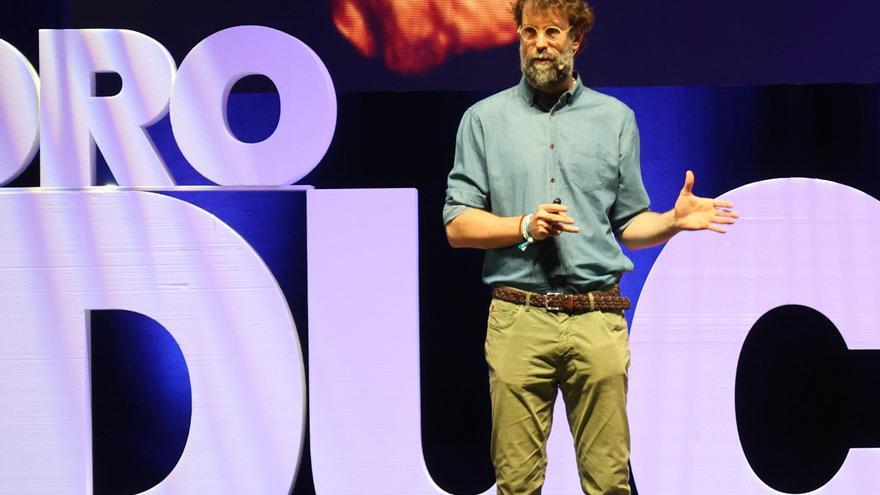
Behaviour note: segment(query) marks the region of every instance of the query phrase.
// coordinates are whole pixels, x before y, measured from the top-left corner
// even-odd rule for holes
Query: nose
[[[535,40],[536,48],[540,50],[545,49],[548,45],[548,41],[543,31],[539,31],[536,39]]]

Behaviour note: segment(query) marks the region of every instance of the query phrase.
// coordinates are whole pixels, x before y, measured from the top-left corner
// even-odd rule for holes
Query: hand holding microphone
[[[566,214],[568,207],[562,204],[560,198],[555,198],[551,204],[543,204],[539,205],[536,211],[529,220],[528,231],[536,241],[558,236],[566,232],[571,233],[575,233],[580,232],[580,228],[574,225],[575,219]]]

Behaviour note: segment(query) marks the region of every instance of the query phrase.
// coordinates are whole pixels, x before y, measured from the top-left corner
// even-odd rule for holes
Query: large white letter
[[[0,190],[0,391],[0,492],[12,494],[91,494],[91,451],[86,324],[87,309],[126,309],[154,318],[176,339],[186,361],[191,382],[192,414],[188,440],[179,462],[166,479],[145,493],[185,495],[288,494],[295,478],[303,436],[305,405],[302,360],[295,327],[283,293],[259,256],[240,236],[211,214],[179,200],[153,193],[113,191],[63,192]]]
[[[318,495],[446,495],[431,478],[425,465],[421,440],[418,250],[418,204],[416,190],[312,190],[307,193],[308,236],[310,415],[310,441],[315,488]],[[574,450],[563,407],[559,403],[554,412],[554,428],[548,443],[549,464],[544,491],[550,494],[580,493]],[[396,212],[394,225],[376,229],[375,218],[390,209]],[[495,493],[492,486],[485,493]]]
[[[38,94],[39,82],[36,72],[28,61],[15,47],[0,39],[0,80],[3,84],[0,88],[0,186],[15,179],[29,164],[37,152],[39,135],[39,101]]]
[[[333,137],[336,120],[336,97],[332,81],[322,61],[308,46],[286,33],[262,26],[239,26],[217,32],[196,45],[182,63],[175,83],[171,105],[171,120],[174,133],[181,151],[194,168],[207,178],[220,185],[286,185],[295,182],[310,172],[322,159]],[[265,75],[276,85],[280,97],[281,111],[276,131],[268,138],[258,143],[242,143],[231,133],[226,110],[230,91],[236,82],[247,75]]]
[[[856,189],[826,181],[807,179],[778,179],[747,185],[723,196],[736,204],[743,218],[724,237],[706,233],[680,235],[668,244],[656,260],[640,295],[631,333],[632,361],[629,401],[633,450],[633,471],[638,488],[648,494],[703,495],[745,495],[782,493],[764,484],[753,471],[741,447],[735,408],[735,384],[741,348],[754,324],[769,311],[783,305],[804,305],[830,318],[850,349],[880,349],[880,314],[876,302],[880,266],[875,249],[880,242],[880,202]],[[880,493],[879,449],[853,448],[835,476],[815,493],[831,494]]]
[[[118,184],[124,186],[171,186],[174,181],[144,128],[162,118],[167,112],[175,70],[174,60],[161,44],[143,34],[126,30],[90,29],[86,30],[40,30],[41,113],[41,185],[52,187],[82,187],[95,185],[95,144],[103,155]],[[117,73],[122,79],[122,89],[116,96],[98,97],[94,95],[96,73]]]

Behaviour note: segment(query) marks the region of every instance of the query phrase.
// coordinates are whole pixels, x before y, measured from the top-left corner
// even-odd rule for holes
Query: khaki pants
[[[626,411],[627,371],[629,364],[629,347],[626,321],[621,312],[593,312],[571,315],[528,306],[522,306],[495,299],[491,303],[485,349],[489,370],[493,425],[491,447],[499,495],[532,495],[541,493],[547,461],[546,451],[557,390],[561,389],[574,442],[583,493],[590,495],[629,495],[629,432]]]

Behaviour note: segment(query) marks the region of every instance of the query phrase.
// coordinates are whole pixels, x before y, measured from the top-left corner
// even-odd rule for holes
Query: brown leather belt
[[[576,294],[553,293],[541,294],[529,292],[507,287],[494,287],[492,293],[493,297],[500,300],[521,305],[528,305],[554,311],[569,313],[574,313],[596,311],[622,311],[630,308],[631,304],[630,298],[620,295],[620,287],[616,286],[606,291],[594,291],[586,293]]]

